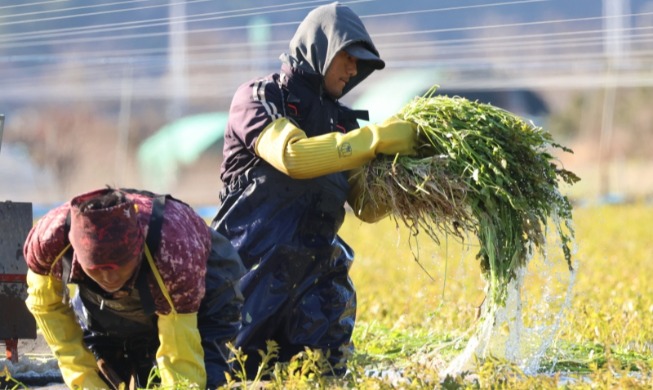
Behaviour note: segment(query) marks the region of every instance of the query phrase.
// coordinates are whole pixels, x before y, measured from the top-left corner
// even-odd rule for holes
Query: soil
[[[62,379],[55,359],[49,347],[39,331],[35,339],[19,339],[18,344],[18,362],[14,363],[7,360],[4,353],[0,358],[0,389],[10,389],[15,387],[17,381],[30,389],[39,389],[62,390],[67,388]],[[14,380],[7,381],[5,376],[2,376],[6,368]],[[0,340],[0,348],[5,348],[5,343]]]

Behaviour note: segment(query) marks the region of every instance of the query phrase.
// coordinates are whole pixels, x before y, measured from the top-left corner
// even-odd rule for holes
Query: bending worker
[[[50,211],[37,222],[29,234],[24,247],[25,258],[29,269],[27,274],[28,292],[27,304],[57,360],[65,383],[71,388],[144,388],[149,384],[152,368],[156,366],[160,374],[160,384],[164,387],[196,384],[201,388],[217,386],[225,381],[224,374],[228,370],[226,342],[233,340],[240,323],[241,295],[236,283],[244,271],[240,259],[228,240],[216,233],[186,204],[173,198],[143,191],[106,188],[83,194]],[[68,283],[77,285],[75,296],[69,297]]]
[[[275,340],[279,346],[279,361],[287,361],[306,347],[323,351],[331,363],[331,374],[343,373],[356,315],[356,294],[348,273],[355,253],[337,234],[345,217],[345,205],[348,200],[357,216],[367,222],[374,222],[387,214],[382,207],[365,203],[357,190],[355,170],[379,155],[412,154],[416,141],[416,126],[393,117],[382,123],[359,127],[360,113],[340,104],[339,99],[371,74],[385,65],[360,19],[349,7],[335,3],[313,9],[302,22],[290,43],[290,52],[282,55],[281,72],[244,83],[236,92],[231,104],[224,142],[224,156],[220,176],[224,185],[220,196],[221,204],[211,226],[229,239],[238,251],[248,272],[241,280],[241,288],[245,297],[242,326],[235,343],[248,355],[246,371],[253,375],[261,361],[258,350],[266,351],[266,340]]]

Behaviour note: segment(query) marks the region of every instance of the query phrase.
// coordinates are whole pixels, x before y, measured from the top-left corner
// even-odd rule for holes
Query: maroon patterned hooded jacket
[[[154,261],[178,313],[190,313],[197,312],[205,292],[206,262],[211,249],[211,235],[206,222],[187,205],[173,199],[169,199],[165,202],[164,219],[161,230],[161,239],[157,253],[152,253]],[[70,201],[45,214],[35,225],[30,232],[24,245],[24,256],[28,266],[33,272],[43,275],[51,274],[58,279],[62,278],[62,260],[55,261],[69,244],[69,240],[66,234],[66,220],[70,207]],[[148,195],[134,194],[125,194],[128,198],[133,200],[138,207],[140,225],[142,229],[143,237],[146,237],[152,208],[152,200]],[[160,314],[168,314],[171,310],[155,279],[150,275],[148,281],[154,299],[156,312]],[[86,277],[73,255],[71,274],[71,283],[82,283]]]

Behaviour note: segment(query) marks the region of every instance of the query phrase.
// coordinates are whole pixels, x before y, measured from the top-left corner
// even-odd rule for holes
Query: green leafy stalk
[[[476,235],[480,244],[478,255],[482,272],[489,281],[491,298],[500,305],[505,302],[507,284],[516,274],[517,269],[526,265],[533,253],[533,246],[544,251],[546,225],[550,220],[554,221],[566,262],[571,270],[571,248],[574,232],[571,226],[572,208],[568,199],[560,193],[558,185],[563,182],[571,185],[580,179],[574,174],[558,166],[550,153],[551,149],[558,148],[566,152],[572,151],[553,142],[551,135],[542,129],[503,109],[458,97],[437,96],[435,86],[425,96],[416,98],[405,106],[397,115],[418,125],[419,142],[417,156],[379,157],[367,165],[363,171],[367,199],[378,204],[390,205],[393,217],[410,228],[415,236],[420,232],[424,232],[437,243],[441,234],[451,234],[463,239],[470,233]]]

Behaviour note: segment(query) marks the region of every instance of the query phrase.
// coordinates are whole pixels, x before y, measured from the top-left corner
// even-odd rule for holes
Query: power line
[[[546,48],[553,50],[585,44],[592,43],[600,50],[598,43],[603,39],[601,35],[606,30],[585,30],[585,31],[532,34],[519,34],[503,36],[483,37],[475,39],[430,40],[426,41],[393,43],[380,43],[376,45],[382,50],[394,52],[402,50],[412,50],[417,47],[422,52],[436,51],[438,55],[449,53],[471,53],[496,49],[527,48],[531,50]],[[5,57],[4,62],[18,62],[53,63],[65,61],[69,58],[80,64],[99,64],[133,62],[141,62],[148,54],[163,54],[167,53],[167,47],[148,49],[137,49],[122,51],[105,51],[101,52],[89,51],[66,53],[50,55],[28,55]],[[232,56],[242,52],[244,57],[251,55],[251,48],[243,43],[226,43],[228,44],[188,46],[189,54],[195,52],[221,52],[216,54],[223,55],[225,50]],[[630,28],[621,30],[629,33],[629,40],[634,43],[650,43],[650,34],[632,34],[639,31],[652,30],[653,26],[643,26]],[[270,47],[286,45],[287,41],[272,41]],[[595,36],[586,36],[591,34]]]
[[[35,3],[20,4],[1,6],[0,5],[0,10],[1,10],[24,7],[30,7],[38,5],[49,4],[47,5],[58,2],[64,2],[68,0],[47,0],[49,1],[33,2]]]
[[[525,27],[545,25],[556,24],[601,21],[606,18],[602,16],[597,16],[595,17],[589,17],[562,19],[545,20],[541,21],[505,23],[501,24],[476,26],[460,27],[424,30],[412,30],[401,32],[389,32],[376,34],[375,37],[393,37],[409,35],[430,34],[448,32],[464,32],[491,29],[500,29],[520,27]],[[646,16],[653,15],[653,12],[644,12],[634,14],[622,15],[619,17]]]
[[[458,50],[465,51],[472,47],[478,47],[482,49],[492,48],[492,44],[498,47],[506,47],[518,45],[536,45],[544,41],[554,49],[554,42],[579,43],[600,39],[596,37],[581,37],[588,35],[599,35],[609,33],[613,30],[595,29],[589,30],[557,32],[549,32],[534,34],[519,33],[499,36],[482,36],[470,38],[439,39],[390,43],[379,41],[376,46],[382,51],[399,47],[444,50],[453,52]],[[67,52],[57,54],[12,56],[12,61],[58,62],[77,58],[78,61],[92,63],[103,62],[121,62],[120,57],[127,57],[142,56],[150,54],[164,54],[169,50],[166,46],[155,48],[144,49],[102,50],[91,50]],[[250,50],[246,43],[240,42],[228,42],[217,44],[188,44],[187,48],[189,53],[197,52],[228,51],[232,53],[237,49]],[[617,29],[620,33],[628,33],[629,39],[634,40],[637,32],[653,29],[653,26],[634,27]],[[269,47],[286,47],[288,43],[287,39],[267,42]],[[642,43],[648,42],[642,39]]]
[[[314,0],[307,2],[292,3],[243,9],[236,11],[228,11],[210,12],[186,17],[181,20],[175,20],[178,18],[160,18],[145,22],[139,21],[124,22],[100,25],[28,32],[12,34],[11,37],[41,39],[85,33],[91,34],[95,33],[161,26],[177,23],[188,23],[204,21],[213,21],[225,19],[292,11],[314,8],[314,5],[306,5],[313,3],[320,3],[331,0]],[[552,0],[521,0],[514,2],[504,2],[443,8],[434,8],[363,16],[360,18],[392,17],[409,14],[418,14],[458,10],[466,10],[478,8],[498,7],[502,6],[526,3],[544,2]],[[245,23],[232,27],[236,29],[245,29],[250,27]],[[36,20],[29,20],[4,24],[32,23]],[[369,2],[374,0],[358,0],[349,3]],[[97,15],[95,14],[79,14],[70,17]],[[264,11],[272,8],[287,7],[280,10]],[[125,10],[118,10],[114,12],[142,9],[142,7]],[[9,42],[23,39],[3,39]],[[269,27],[274,27],[278,24],[263,25]],[[55,19],[41,19],[40,21],[49,21]],[[289,6],[302,5],[299,7],[291,7]],[[302,21],[295,21],[296,25]]]
[[[519,1],[507,2],[502,2],[483,4],[479,4],[464,6],[460,6],[439,8],[435,8],[423,10],[402,11],[398,12],[377,14],[365,15],[361,16],[361,19],[384,17],[393,17],[407,15],[411,15],[427,13],[442,12],[449,11],[468,10],[480,8],[487,8],[505,6],[523,4],[543,2],[547,2],[552,0],[517,0]]]
[[[493,72],[497,71],[532,72],[536,69],[539,77],[554,77],[562,71],[587,72],[599,73],[605,71],[604,34],[619,30],[633,47],[623,53],[629,58],[629,68],[618,73],[623,77],[640,78],[646,83],[646,72],[653,67],[653,54],[650,48],[653,26],[612,29],[582,28],[588,24],[607,20],[604,15],[578,18],[568,18],[424,30],[420,29],[376,33],[372,36],[390,69],[407,68],[435,68],[454,74],[459,71]],[[56,82],[62,72],[79,74],[79,82],[93,87],[122,76],[126,67],[132,69],[135,78],[164,78],[167,67],[168,46],[140,49],[106,50],[82,50],[52,54],[0,55],[0,63],[20,64],[19,68],[1,67],[0,75],[28,74],[24,77],[4,77],[3,86],[13,89],[37,89],[45,83]],[[209,80],[234,79],[233,73],[260,63],[275,67],[278,63],[276,58],[267,58],[270,50],[282,51],[288,44],[287,40],[269,41],[267,52],[254,52],[249,43],[244,41],[214,44],[187,44],[187,65],[201,70]],[[14,43],[0,44],[0,48],[18,47],[26,49],[43,45],[107,42],[167,35],[169,32],[131,34],[115,37],[88,37],[83,34],[106,32],[103,28],[120,27],[126,29],[134,27],[148,28],[169,19],[158,18],[145,21],[132,21],[75,28],[48,30],[50,34],[39,31],[23,34],[9,34],[8,39]],[[313,7],[303,1],[262,7],[198,14],[172,21],[196,23],[257,14],[286,12]],[[534,3],[552,0],[521,0],[512,2],[499,2],[396,12],[362,16],[368,18],[378,18],[427,12],[443,12],[452,10]],[[399,36],[482,31],[484,35],[472,38],[428,39],[406,42],[396,42],[395,37]],[[191,30],[189,34],[230,31],[249,28],[245,23],[232,26],[222,26]],[[532,27],[569,25],[576,31],[558,31],[527,34],[528,28]],[[299,20],[266,24],[270,27],[280,28],[300,23]],[[618,17],[651,17],[653,11],[613,16]],[[74,33],[82,37],[70,39],[46,39],[63,36],[56,33]],[[519,33],[499,35],[507,29],[521,29]],[[34,34],[43,34],[41,42],[29,42],[40,36]],[[128,4],[136,1],[124,1],[110,4]],[[487,34],[487,30],[495,30],[497,34]],[[374,0],[361,0],[348,3],[366,2]],[[199,80],[190,76],[189,83]],[[319,0],[312,3],[326,2],[331,0]],[[28,41],[20,43],[18,39]]]
[[[35,19],[31,19],[13,22],[5,22],[2,24],[9,25],[42,22],[67,19],[84,17],[126,12],[147,9],[166,7],[170,6],[167,2],[163,4],[139,7],[103,11],[84,13],[80,13],[69,15],[56,16],[45,18]],[[69,11],[76,11],[93,8],[99,8],[141,2],[145,2],[150,0],[129,0],[119,2],[105,3],[67,8],[59,9],[55,9],[18,14],[12,14],[0,15],[0,18],[13,18],[25,16],[32,16],[44,14],[59,13]],[[188,2],[198,2],[209,1],[211,0],[188,0]]]
[[[10,34],[13,39],[0,37],[0,40],[7,42],[23,41],[29,39],[42,39],[83,34],[95,34],[105,32],[111,32],[165,26],[170,26],[171,24],[200,22],[222,20],[230,18],[239,18],[247,16],[272,14],[312,8],[315,6],[306,6],[307,1],[300,3],[293,3],[285,5],[278,5],[261,7],[254,9],[239,10],[239,12],[248,11],[248,13],[240,13],[233,15],[229,15],[232,11],[209,12],[201,14],[182,17],[174,17],[153,19],[146,22],[140,21],[132,21],[97,25],[47,30]],[[260,11],[263,9],[275,8],[297,4],[303,4],[300,7],[286,8],[280,10]],[[241,29],[249,28],[249,24],[243,24],[234,27]],[[320,3],[329,0],[315,0],[307,3]]]

